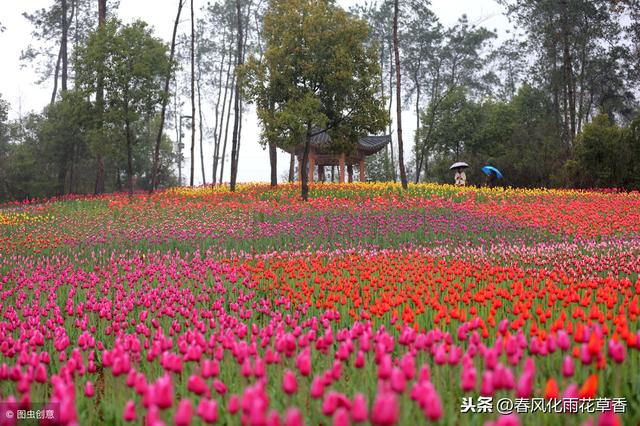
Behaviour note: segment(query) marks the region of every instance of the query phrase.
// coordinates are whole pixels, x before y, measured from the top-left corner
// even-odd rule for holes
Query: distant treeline
[[[366,70],[354,83],[362,84],[364,75],[369,86],[353,91],[334,85],[335,94],[323,97],[327,87],[305,87],[306,104],[299,114],[320,118],[314,127],[332,120],[345,127],[344,115],[359,129],[386,127],[385,133],[397,134],[395,104],[398,97],[415,118],[416,133],[403,136],[412,148],[405,155],[408,181],[453,182],[449,164],[462,160],[472,165],[467,172],[469,184],[483,184],[482,166],[489,163],[503,171],[505,185],[528,187],[613,187],[627,190],[640,188],[640,124],[637,86],[640,82],[640,2],[601,0],[499,0],[515,27],[506,41],[496,44],[496,33],[463,17],[453,26],[445,28],[424,0],[398,0],[398,35],[399,65],[395,61],[393,37],[394,0],[379,0],[352,8],[346,20],[335,5],[324,8],[340,19],[349,40],[334,42],[366,53]],[[269,146],[272,180],[276,180],[277,148],[292,142],[299,129],[292,114],[302,83],[298,75],[276,76],[278,45],[300,36],[313,37],[314,31],[271,25],[265,33],[264,16],[279,16],[296,21],[296,11],[303,10],[304,0],[217,0],[194,12],[186,0],[175,0],[175,37],[171,43],[158,39],[142,20],[124,26],[117,18],[117,0],[50,0],[50,6],[24,15],[33,26],[32,43],[24,48],[21,59],[39,71],[41,84],[52,86],[51,100],[43,110],[9,120],[9,104],[0,97],[0,200],[15,200],[75,193],[146,190],[193,182],[195,173],[206,183],[236,180],[242,135],[242,116],[251,100],[258,102],[263,146]],[[398,180],[398,146],[393,145],[367,160],[367,178],[374,180]],[[351,93],[373,93],[377,101],[362,96],[362,106],[385,114],[373,124],[351,112],[334,110],[337,104],[351,110],[358,102]],[[340,54],[311,76],[320,85],[357,67],[340,67]],[[305,62],[333,55],[330,50],[307,53],[291,62],[293,73],[310,69]],[[243,70],[253,70],[253,86],[244,94]],[[190,173],[182,177],[184,147],[189,147]],[[401,94],[396,91],[396,66],[400,66]],[[205,159],[203,144],[212,144],[212,155]],[[347,103],[337,98],[341,93],[351,96]],[[332,131],[350,133],[335,126]],[[338,149],[350,149],[344,141]]]

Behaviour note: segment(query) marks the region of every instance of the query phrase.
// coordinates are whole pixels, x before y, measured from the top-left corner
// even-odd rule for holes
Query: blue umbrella
[[[482,169],[483,173],[487,174],[485,175],[490,175],[491,173],[495,173],[496,177],[500,179],[504,178],[503,177],[502,173],[496,168],[492,166],[484,166]]]

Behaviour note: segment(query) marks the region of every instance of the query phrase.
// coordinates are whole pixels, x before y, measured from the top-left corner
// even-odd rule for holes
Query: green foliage
[[[104,111],[96,117],[101,121],[95,124],[93,135],[93,150],[99,152],[109,152],[108,147],[102,146],[108,139],[112,141],[111,154],[121,154],[126,146],[126,166],[129,183],[129,191],[133,192],[134,180],[133,153],[134,147],[141,139],[140,129],[146,128],[166,94],[163,87],[164,78],[169,71],[170,66],[167,45],[154,36],[146,23],[139,21],[124,26],[116,20],[111,20],[98,30],[91,34],[86,45],[79,49],[76,59],[77,78],[80,89],[88,96],[93,96],[101,83],[104,90]],[[125,141],[124,147],[117,141]],[[147,144],[153,143],[147,139]]]
[[[426,173],[426,179],[441,182],[452,182],[453,174],[448,168],[454,161],[467,161],[471,167],[466,172],[468,184],[484,185],[485,177],[479,169],[486,164],[494,165],[504,173],[505,179],[502,183],[506,185],[535,187],[548,186],[555,182],[562,165],[562,157],[557,154],[563,151],[561,141],[557,138],[550,106],[547,98],[543,92],[524,84],[510,102],[490,100],[476,102],[469,100],[462,87],[452,90],[440,104],[431,129],[427,127],[430,122],[425,120],[419,134],[430,134],[429,150],[432,154]],[[428,115],[432,112],[428,110],[423,114]]]
[[[379,67],[375,49],[366,46],[368,28],[365,22],[352,17],[343,10],[329,2],[321,0],[279,0],[271,3],[269,10],[264,19],[263,35],[265,39],[266,49],[261,59],[253,58],[239,71],[246,95],[256,103],[258,117],[263,127],[262,140],[263,145],[273,140],[279,147],[289,148],[303,142],[311,133],[311,129],[328,129],[337,152],[349,152],[363,133],[375,133],[381,131],[388,122],[381,100],[375,95],[379,84]]]
[[[91,34],[86,46],[79,49],[76,61],[79,87],[88,95],[95,94],[98,83],[98,75],[102,75],[105,94],[105,118],[108,123],[117,126],[127,121],[135,122],[145,115],[151,114],[165,95],[162,86],[162,78],[169,69],[169,63],[166,44],[152,35],[151,29],[143,21],[137,21],[132,24],[123,26],[117,20],[111,20],[101,29]]]
[[[640,117],[636,118],[628,127],[622,128],[614,125],[606,114],[599,114],[591,123],[587,124],[577,139],[575,161],[567,164],[567,169],[571,172],[577,186],[602,188],[607,187],[612,187],[624,189],[640,189],[640,169],[638,165],[640,161]]]

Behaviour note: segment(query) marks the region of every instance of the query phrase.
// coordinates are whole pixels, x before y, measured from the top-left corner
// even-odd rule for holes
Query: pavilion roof
[[[359,154],[366,156],[374,154],[383,149],[388,144],[391,142],[391,135],[383,135],[381,136],[366,136],[359,139],[356,147]],[[331,136],[325,131],[313,135],[310,140],[310,146],[316,153],[329,154],[329,150],[331,143]],[[287,151],[291,152],[292,151],[297,154],[301,153],[303,149],[303,145],[301,144]]]

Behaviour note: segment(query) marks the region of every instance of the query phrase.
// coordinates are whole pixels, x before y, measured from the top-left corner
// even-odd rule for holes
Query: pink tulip
[[[533,358],[528,358],[525,363],[524,370],[520,377],[516,386],[516,396],[520,398],[530,398],[532,394],[533,390],[533,386],[535,371],[535,366]]]
[[[349,413],[344,407],[339,407],[334,414],[333,419],[333,426],[350,426],[350,423],[351,425]]]
[[[410,353],[406,353],[402,358],[400,362],[400,366],[407,380],[411,380],[415,377],[416,371],[415,363],[414,358]]]
[[[258,357],[255,359],[254,368],[254,373],[255,377],[259,378],[264,377],[266,373],[266,369],[264,360],[262,358]]]
[[[94,395],[94,389],[93,384],[89,381],[87,381],[85,385],[85,389],[84,392],[85,396],[90,398],[91,397]]]
[[[39,363],[35,370],[34,377],[35,381],[39,383],[45,383],[47,380],[47,374],[45,365],[41,363]]]
[[[381,380],[386,380],[391,377],[392,367],[392,363],[391,356],[385,353],[382,358],[378,367],[378,378]]]
[[[136,420],[136,416],[135,405],[134,401],[130,399],[126,402],[124,410],[123,417],[125,421],[134,421]]]
[[[406,382],[405,377],[403,372],[397,368],[393,368],[391,376],[391,386],[392,390],[398,393],[403,393],[406,386]]]
[[[461,387],[463,391],[468,392],[474,390],[476,385],[476,369],[472,367],[463,367],[461,374]]]
[[[155,390],[155,403],[159,408],[164,409],[171,407],[173,404],[173,387],[171,377],[165,374],[166,375],[158,379],[154,386]]]
[[[218,409],[217,400],[213,399],[202,398],[199,403],[197,408],[196,413],[204,422],[208,424],[212,424],[216,422],[218,418]]]
[[[570,346],[570,339],[567,333],[563,330],[559,330],[557,333],[556,342],[558,346],[561,350],[566,351]]]
[[[397,423],[399,416],[399,404],[394,393],[385,393],[383,394],[378,394],[375,399],[371,410],[371,423],[376,426],[392,426]]]
[[[239,398],[236,394],[232,394],[229,399],[227,407],[227,409],[229,413],[234,414],[238,412],[240,408],[240,402]]]
[[[562,397],[563,399],[567,399],[578,398],[579,394],[579,389],[577,385],[573,383],[568,386],[567,387],[563,393]]]
[[[615,362],[619,364],[623,362],[625,358],[625,348],[623,344],[612,339],[610,339],[608,343],[608,354]]]
[[[339,400],[336,391],[331,391],[326,394],[321,407],[322,413],[326,416],[332,416],[335,411],[338,407]]]
[[[444,344],[440,344],[437,348],[435,353],[434,360],[437,365],[442,365],[446,363],[447,361],[447,353]]]
[[[366,397],[363,394],[359,393],[354,396],[351,408],[351,417],[354,422],[365,422],[368,418]]]
[[[493,396],[495,391],[494,386],[493,373],[489,370],[485,370],[482,376],[480,394],[483,396]]]
[[[522,425],[518,417],[514,414],[511,414],[507,415],[503,415],[498,418],[495,423],[495,426],[518,426]]]
[[[300,411],[296,408],[289,408],[285,414],[284,426],[304,426],[304,420],[302,415]]]
[[[297,389],[297,380],[295,374],[291,370],[287,369],[284,373],[283,378],[283,384],[282,384],[284,392],[290,395],[296,393]]]
[[[146,415],[144,419],[144,422],[145,426],[157,426],[165,424],[160,420],[159,410],[157,406],[153,405],[148,410]]]
[[[571,356],[570,355],[566,355],[563,360],[562,369],[562,375],[565,377],[569,377],[573,376],[574,372],[574,364]]]
[[[597,424],[599,426],[618,426],[622,424],[622,422],[616,414],[611,411],[605,411],[599,416]]]
[[[419,376],[418,380],[421,381],[429,381],[430,379],[430,370],[428,364],[424,363],[419,372]]]
[[[437,421],[442,417],[443,413],[443,409],[441,401],[439,396],[435,390],[425,397],[424,402],[425,407],[424,408],[425,414],[428,419],[432,421]]]
[[[280,417],[279,413],[275,410],[271,410],[268,415],[267,418],[266,426],[280,426],[281,424]]]
[[[193,408],[190,399],[182,399],[178,405],[177,409],[174,416],[174,423],[178,426],[189,426],[191,423],[193,415]]]
[[[251,365],[249,358],[245,358],[242,364],[241,369],[241,375],[246,378],[251,376],[253,373]]]
[[[311,385],[310,394],[312,398],[317,399],[321,397],[324,393],[324,382],[322,378],[318,376],[316,376],[312,381]]]
[[[203,378],[198,375],[193,374],[189,377],[187,386],[187,390],[194,393],[198,395],[203,395],[209,392],[209,388]]]
[[[217,377],[219,373],[219,364],[217,360],[210,360],[206,359],[203,361],[202,372],[202,377],[206,379],[212,377]]]
[[[214,379],[213,384],[214,390],[220,395],[225,395],[227,391],[227,387],[223,382],[218,379]]]

